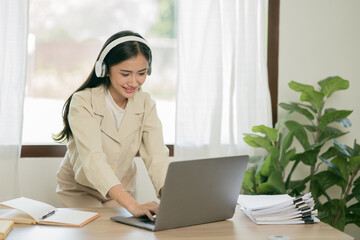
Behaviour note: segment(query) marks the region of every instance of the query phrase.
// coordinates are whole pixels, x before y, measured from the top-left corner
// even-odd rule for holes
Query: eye
[[[127,77],[131,74],[129,74],[121,73],[122,76]]]
[[[141,76],[145,75],[146,72],[140,72],[139,75]]]

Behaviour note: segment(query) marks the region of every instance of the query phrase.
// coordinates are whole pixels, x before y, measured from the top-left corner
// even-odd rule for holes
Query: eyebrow
[[[121,70],[119,71],[126,72],[132,73],[132,71],[123,69],[119,69]],[[141,72],[147,70],[147,68],[143,68],[145,69],[142,69],[136,72]]]

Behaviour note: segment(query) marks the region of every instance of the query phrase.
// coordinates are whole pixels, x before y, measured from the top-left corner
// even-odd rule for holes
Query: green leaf
[[[348,110],[337,110],[335,111],[334,111],[326,113],[322,116],[319,124],[319,128],[320,130],[324,130],[326,126],[330,123],[337,121],[342,121],[340,120],[344,119],[352,113],[352,111]]]
[[[353,156],[359,156],[360,154],[360,145],[356,143],[356,139],[354,140],[353,149]]]
[[[339,157],[335,157],[332,161],[331,159],[331,163],[335,165],[337,169],[341,172],[342,177],[347,183],[348,181],[349,175],[348,170],[348,166],[347,168],[348,162],[346,158]],[[334,172],[336,173],[335,170]]]
[[[310,188],[312,196],[314,200],[318,199],[323,193],[321,189],[320,188],[319,183],[316,181],[310,181]]]
[[[318,110],[322,109],[323,105],[324,94],[320,92],[313,90],[308,92],[303,92],[300,97],[300,100],[303,101],[308,102],[311,104],[312,108]]]
[[[354,183],[354,186],[352,190],[352,193],[355,194],[360,194],[360,185],[355,185]]]
[[[317,130],[315,126],[311,125],[303,125],[305,129],[306,129],[310,132],[316,132],[316,130]]]
[[[260,161],[254,166],[255,170],[255,171],[256,176],[259,172],[260,175],[260,171],[265,162],[265,161],[268,156],[269,155],[264,155],[262,159],[260,159]]]
[[[359,228],[360,226],[360,217],[359,215],[351,214],[347,214],[346,216],[346,220],[345,224],[347,225],[348,224],[356,224]]]
[[[310,120],[313,120],[314,118],[313,114],[312,114],[306,109],[300,107],[299,104],[295,103],[288,104],[286,103],[280,103],[279,106],[286,110],[291,111],[298,112],[298,113],[303,115]]]
[[[343,154],[348,157],[351,157],[353,153],[353,150],[347,146],[340,143],[334,139],[332,139],[333,144],[336,149],[337,150],[342,154]]]
[[[260,170],[260,173],[264,176],[268,176],[266,177],[270,176],[270,173],[272,169],[271,170],[272,165],[271,158],[271,154],[269,154],[265,161]]]
[[[264,137],[259,136],[251,134],[244,134],[247,135],[243,138],[246,143],[250,146],[256,148],[263,148],[267,150],[271,145],[271,142],[269,141]]]
[[[360,216],[360,202],[358,202],[348,207],[347,210],[348,210],[356,215]]]
[[[306,188],[306,184],[309,179],[309,177],[308,177],[303,180],[290,181],[289,184],[290,185],[286,187],[289,189],[291,189],[291,195],[297,196],[301,194]]]
[[[307,108],[315,114],[317,114],[317,110],[315,109],[310,105],[301,103],[297,103],[298,105],[303,107]]]
[[[317,157],[319,153],[320,149],[309,149],[311,150],[307,150],[302,153],[298,154],[296,154],[295,159],[297,159],[299,160],[305,164],[310,166],[314,166],[315,165],[317,161]]]
[[[293,136],[294,136],[293,132],[289,132],[285,137],[281,143],[281,148],[283,154],[291,145],[293,140]]]
[[[343,119],[339,119],[335,120],[335,121],[340,123],[343,127],[348,128],[352,127],[351,126],[351,122],[350,119],[346,118],[341,118]],[[325,114],[332,112],[337,111],[337,110],[333,108],[329,108],[325,110]]]
[[[345,190],[347,186],[349,177],[348,168],[348,164],[347,159],[340,157],[336,157],[330,162],[337,167],[335,168],[341,172],[341,180],[336,184],[338,185],[342,188],[342,192],[345,192]],[[338,175],[335,170],[334,168],[329,166],[330,171],[332,171]]]
[[[295,158],[296,154],[296,149],[294,148],[292,149],[284,154],[283,153],[280,161],[280,166],[283,168],[281,169],[285,169],[285,168],[291,160]]]
[[[279,120],[278,121],[275,125],[275,129],[279,132],[280,132],[280,130],[282,127],[285,121],[289,118],[292,113],[293,112],[288,112],[286,115]]]
[[[285,123],[285,124],[289,131],[293,132],[294,135],[301,144],[305,150],[309,145],[308,138],[303,126],[297,122],[295,121],[290,120]]]
[[[360,177],[356,179],[353,184],[355,185],[353,186],[360,186]]]
[[[289,84],[289,87],[295,91],[298,92],[306,92],[314,90],[314,87],[310,85],[303,84],[293,81],[292,80]]]
[[[360,201],[360,185],[355,185],[354,183],[354,186],[352,190],[352,195],[350,199],[354,197],[358,200],[356,201]],[[359,177],[358,179],[360,179]]]
[[[260,170],[261,174],[264,176],[270,176],[270,173],[275,169],[280,170],[278,164],[277,165],[280,153],[279,155],[279,150],[275,147],[270,147],[269,149],[270,153],[266,159]]]
[[[329,77],[323,80],[318,82],[319,86],[320,85],[322,93],[328,98],[336,91],[343,90],[345,90],[349,88],[349,81],[347,80],[345,80],[338,76],[332,76],[334,77]]]
[[[273,168],[281,171],[283,169],[279,169],[280,165],[279,167],[279,159],[280,153],[278,148],[274,147],[271,147],[269,148],[270,152],[270,157]]]
[[[340,153],[335,147],[331,146],[332,147],[329,147],[327,151],[322,154],[321,157],[326,158],[324,159],[329,159],[340,154]]]
[[[346,134],[350,132],[343,132],[335,128],[331,127],[325,127],[325,128],[322,132],[321,130],[321,134],[319,138],[320,143],[321,141],[326,139],[326,141],[327,141],[333,138],[337,138]]]
[[[321,148],[326,142],[330,140],[328,137],[327,138],[321,139],[321,141],[308,146],[309,147],[305,150],[317,149],[315,148]]]
[[[256,186],[260,184],[261,180],[261,176],[262,178],[260,171],[260,170],[259,168],[256,172],[255,177],[255,184]]]
[[[263,133],[268,140],[272,142],[276,142],[277,140],[277,133],[276,129],[270,128],[264,125],[260,125],[258,126],[254,126],[252,129],[253,132],[258,132]]]
[[[320,189],[323,194],[328,188],[329,188],[335,185],[341,178],[342,177],[340,177],[331,171],[323,171],[321,172],[320,172],[315,175],[314,174],[313,181],[317,182]]]
[[[267,193],[284,194],[286,191],[284,184],[282,183],[282,179],[281,172],[277,171],[273,171],[270,176],[267,182],[260,184],[258,188],[259,192],[263,193]]]
[[[262,161],[266,156],[262,155],[257,155],[259,156],[253,156],[249,157],[248,163],[258,163]]]
[[[360,168],[360,156],[355,156],[357,157],[350,157],[349,160],[349,168],[352,174],[353,171],[354,172],[358,171]]]
[[[242,188],[243,189],[250,192],[254,192],[254,189],[255,187],[253,174],[250,172],[246,171],[243,179]]]
[[[344,231],[345,225],[345,216],[346,202],[343,200],[336,199],[332,199],[321,206],[318,206],[319,213],[318,216],[320,220],[331,225],[336,228],[342,231]]]
[[[338,176],[345,179],[344,175],[345,176],[348,177],[348,175],[346,169],[346,161],[346,159],[344,163],[341,164],[345,164],[344,166],[345,168],[345,172],[343,173],[338,169],[336,165],[335,165],[331,162],[330,162],[326,159],[320,156],[317,157],[323,162]]]

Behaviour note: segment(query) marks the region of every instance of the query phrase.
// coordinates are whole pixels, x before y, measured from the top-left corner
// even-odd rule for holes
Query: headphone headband
[[[107,54],[116,46],[122,43],[130,41],[135,41],[140,42],[146,45],[150,49],[149,45],[148,44],[143,38],[135,36],[124,36],[126,37],[121,37],[111,42],[104,48],[95,64],[95,73],[97,77],[105,77],[106,73],[106,66],[103,61]]]

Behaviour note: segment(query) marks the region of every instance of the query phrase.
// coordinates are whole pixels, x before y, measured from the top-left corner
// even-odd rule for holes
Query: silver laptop
[[[154,222],[145,217],[113,216],[110,220],[154,231],[176,228],[230,219],[234,214],[237,201],[241,189],[242,183],[248,160],[248,156],[234,156],[230,157],[226,157],[206,159],[172,162],[169,165],[157,216]]]

